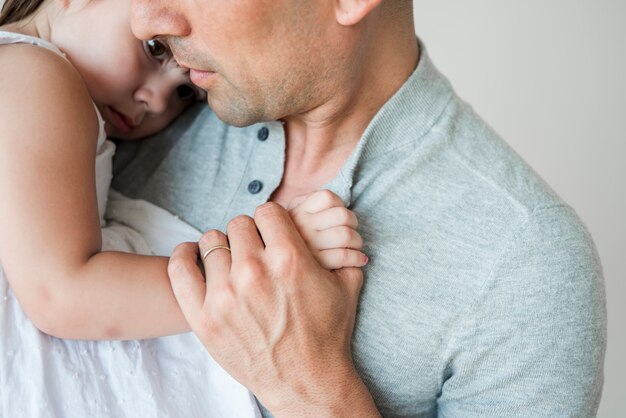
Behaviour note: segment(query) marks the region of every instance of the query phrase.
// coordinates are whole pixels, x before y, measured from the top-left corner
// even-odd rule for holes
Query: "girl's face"
[[[205,93],[190,82],[188,73],[177,65],[167,47],[157,40],[141,42],[132,34],[130,24],[130,0],[71,0],[57,17],[51,32],[51,41],[63,51],[82,76],[91,96],[106,122],[105,127],[108,136],[121,139],[135,139],[147,136],[164,128],[195,100],[203,98]]]

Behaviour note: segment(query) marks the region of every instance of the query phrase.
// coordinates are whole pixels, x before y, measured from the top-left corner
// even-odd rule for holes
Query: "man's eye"
[[[165,59],[169,57],[169,50],[167,46],[162,42],[156,39],[152,39],[144,42],[144,47],[147,53],[152,57],[160,60]]]
[[[184,84],[182,85],[181,85],[176,88],[176,92],[180,100],[187,101],[194,100],[196,97],[196,92],[194,88],[188,85]]]

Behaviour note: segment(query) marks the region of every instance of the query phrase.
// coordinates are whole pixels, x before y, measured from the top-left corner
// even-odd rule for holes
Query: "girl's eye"
[[[162,42],[156,39],[152,39],[144,42],[144,47],[146,51],[150,56],[159,60],[165,59],[169,57],[169,50],[167,46]]]
[[[187,101],[195,100],[196,96],[196,92],[194,88],[188,85],[184,84],[182,85],[181,85],[176,88],[176,92],[180,100]]]

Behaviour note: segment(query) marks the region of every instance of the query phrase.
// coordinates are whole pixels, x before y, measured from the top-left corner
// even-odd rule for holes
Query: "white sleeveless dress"
[[[260,417],[254,397],[215,362],[192,333],[149,340],[129,341],[79,341],[58,339],[40,332],[25,315],[10,288],[0,265],[0,417],[125,417],[132,418],[155,417]],[[147,202],[129,199],[110,189],[114,144],[106,138],[103,119],[96,109],[100,123],[96,161],[97,198],[103,237],[103,250],[130,251],[146,254],[169,255],[177,244],[186,241],[196,241],[202,234],[166,211]],[[0,31],[0,44],[28,43],[42,47],[64,56],[53,44],[41,39],[13,33]]]

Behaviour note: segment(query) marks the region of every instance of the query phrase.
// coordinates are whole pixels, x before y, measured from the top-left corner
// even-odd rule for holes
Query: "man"
[[[600,398],[605,340],[604,282],[593,243],[575,214],[453,92],[447,80],[437,71],[414,34],[411,0],[287,0],[189,1],[133,0],[133,32],[143,39],[161,36],[183,68],[189,68],[192,81],[207,91],[210,109],[196,110],[163,134],[122,153],[135,158],[120,170],[114,186],[131,197],[146,199],[177,214],[197,228],[227,230],[228,236],[210,230],[198,244],[182,244],[171,257],[170,272],[173,290],[190,325],[209,351],[233,376],[253,391],[261,403],[275,416],[589,416],[595,413]],[[322,187],[333,191],[357,214],[369,261],[362,280],[357,270],[323,271],[312,259],[281,206]],[[204,262],[206,285],[196,263],[200,255]]]

